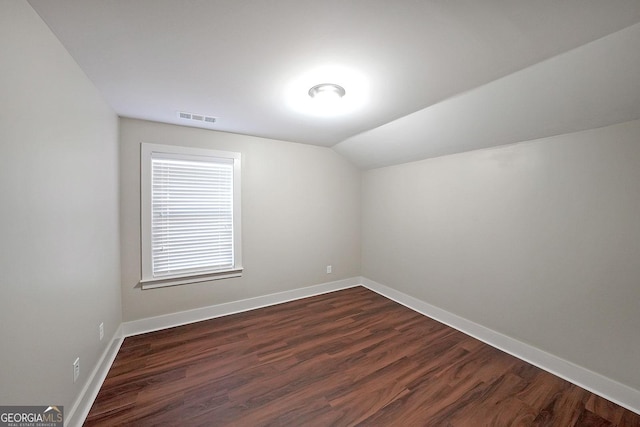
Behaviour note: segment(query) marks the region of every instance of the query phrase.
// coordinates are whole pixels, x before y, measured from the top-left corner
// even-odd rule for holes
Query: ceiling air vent
[[[178,117],[181,119],[190,120],[194,121],[207,123],[211,124],[216,122],[217,119],[215,117],[192,113],[186,112],[178,112]]]

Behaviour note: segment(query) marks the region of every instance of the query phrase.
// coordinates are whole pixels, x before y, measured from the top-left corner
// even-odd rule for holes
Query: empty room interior
[[[66,425],[263,425],[640,426],[640,0],[271,1],[193,0],[0,0],[0,185],[1,191],[0,410],[24,406],[60,407]]]

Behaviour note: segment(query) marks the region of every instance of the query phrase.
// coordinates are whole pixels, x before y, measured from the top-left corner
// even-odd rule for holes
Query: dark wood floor
[[[384,426],[640,426],[640,416],[613,404],[580,388],[363,288],[359,287],[126,339],[91,410],[85,425],[263,426],[332,426],[355,425]]]

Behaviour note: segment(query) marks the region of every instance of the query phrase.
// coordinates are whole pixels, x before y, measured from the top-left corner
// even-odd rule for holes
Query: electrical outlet
[[[76,382],[79,376],[80,372],[79,357],[73,362],[73,379],[74,383]]]
[[[327,265],[326,268],[326,272],[327,274],[331,274],[332,272],[332,267],[331,265]]]
[[[102,321],[99,326],[99,336],[100,342],[104,337],[104,324]]]

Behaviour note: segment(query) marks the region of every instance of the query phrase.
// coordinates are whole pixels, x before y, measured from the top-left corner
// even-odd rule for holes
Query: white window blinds
[[[239,210],[239,194],[235,188],[235,179],[240,177],[236,169],[239,165],[239,158],[234,158],[231,152],[229,157],[204,156],[182,153],[147,150],[146,154],[143,145],[143,156],[147,155],[147,169],[143,168],[143,193],[147,188],[148,194],[143,196],[143,253],[143,288],[146,282],[205,275],[238,270],[239,264],[236,258],[239,227],[236,223],[236,206]],[[149,176],[145,186],[144,177],[145,173]],[[184,149],[176,151],[189,151]]]
[[[175,160],[152,156],[152,232],[151,236],[153,271],[154,277],[191,273],[198,274],[233,268],[233,160],[219,159],[212,161]]]

